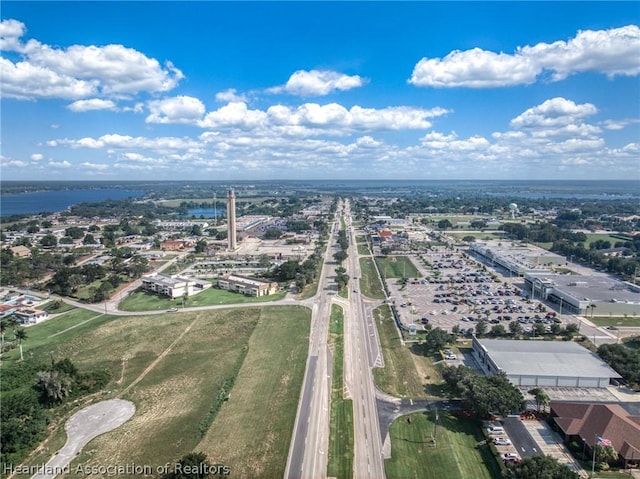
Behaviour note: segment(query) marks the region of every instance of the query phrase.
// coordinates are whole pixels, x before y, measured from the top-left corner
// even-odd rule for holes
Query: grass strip
[[[353,477],[354,439],[353,418],[353,404],[352,400],[344,398],[344,382],[343,373],[344,351],[344,317],[342,308],[334,304],[331,311],[330,326],[330,344],[333,349],[333,371],[332,378],[329,453],[328,459],[327,476],[339,479],[349,479]]]

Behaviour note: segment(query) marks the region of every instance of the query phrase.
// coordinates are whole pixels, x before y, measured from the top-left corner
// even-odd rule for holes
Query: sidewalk
[[[555,457],[561,464],[565,464],[583,477],[588,477],[588,473],[581,468],[580,464],[576,461],[563,443],[559,435],[550,429],[550,428],[544,421],[522,421],[522,423],[537,444],[543,454]]]

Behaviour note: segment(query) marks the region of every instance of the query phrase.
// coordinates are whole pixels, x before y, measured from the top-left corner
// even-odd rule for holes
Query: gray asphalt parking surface
[[[84,446],[94,438],[118,427],[132,417],[135,412],[135,407],[132,402],[119,399],[113,399],[94,404],[83,409],[73,415],[67,422],[65,427],[67,435],[67,441],[62,449],[47,462],[42,471],[33,475],[31,479],[52,479],[63,472],[70,462],[81,450]]]

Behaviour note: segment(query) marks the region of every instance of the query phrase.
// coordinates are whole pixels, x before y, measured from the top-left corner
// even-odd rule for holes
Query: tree
[[[22,345],[23,341],[27,339],[28,337],[26,330],[22,327],[17,327],[14,331],[15,339],[17,340],[19,344],[20,354],[20,360],[23,361],[23,349]]]
[[[262,237],[266,240],[274,240],[279,239],[282,235],[282,231],[281,231],[277,229],[269,228],[270,229],[266,229]]]
[[[203,239],[201,239],[196,242],[194,249],[194,253],[201,253],[205,252],[208,243]]]
[[[594,447],[595,447],[595,455],[596,461],[600,462],[604,462],[608,463],[616,461],[618,458],[618,453],[612,445],[601,445],[596,443]]]
[[[509,324],[509,330],[510,332],[514,337],[518,337],[522,332],[522,328],[521,324],[517,321],[511,321]]]
[[[438,327],[436,327],[428,331],[425,337],[425,344],[428,349],[435,350],[439,350],[444,348],[448,344],[452,342],[452,338],[450,334],[446,331]]]
[[[36,385],[36,389],[40,391],[44,403],[50,405],[61,401],[71,393],[73,379],[65,373],[56,370],[50,371],[42,371],[38,373]]]
[[[505,327],[501,324],[495,324],[491,329],[489,333],[491,336],[498,337],[504,336],[506,335],[506,331]]]
[[[52,234],[47,234],[40,239],[40,245],[45,248],[49,247],[53,247],[57,246],[58,242],[56,236]]]
[[[536,410],[540,413],[540,406],[543,405],[543,412],[546,408],[546,405],[549,403],[550,399],[546,392],[542,389],[537,387],[528,391],[529,394],[533,395],[536,401]]]
[[[488,324],[486,320],[482,319],[480,319],[477,323],[475,329],[476,336],[482,336],[487,332]]]
[[[342,263],[348,256],[348,255],[344,250],[340,250],[336,252],[335,252],[333,256],[333,258],[337,261],[335,262]]]
[[[199,452],[195,452],[184,455],[174,467],[173,473],[169,475],[169,479],[204,479],[210,477],[213,467],[209,462],[206,454]]]
[[[580,475],[559,462],[556,458],[546,455],[535,455],[535,456],[524,458],[519,462],[508,467],[505,475],[505,479],[580,479]]]
[[[448,219],[441,219],[437,224],[438,229],[443,230],[445,230],[452,227],[453,226],[450,220]]]

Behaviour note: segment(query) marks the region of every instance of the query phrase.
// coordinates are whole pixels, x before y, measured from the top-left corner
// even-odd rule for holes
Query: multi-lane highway
[[[309,351],[301,397],[299,403],[285,474],[287,479],[314,479],[326,477],[329,436],[331,373],[327,340],[332,296],[336,290],[336,286],[329,281],[335,270],[335,265],[330,263],[338,223],[334,222],[321,273],[317,293],[313,301]]]
[[[385,478],[381,436],[376,403],[375,391],[371,369],[380,357],[376,330],[371,313],[366,311],[363,298],[359,289],[360,269],[355,235],[351,226],[351,218],[348,203],[345,203],[344,214],[350,241],[347,260],[345,266],[352,279],[348,305],[345,316],[345,371],[346,385],[353,401],[354,435],[355,448],[354,455],[354,478]]]
[[[376,363],[380,366],[381,358],[376,330],[372,315],[359,291],[358,280],[360,273],[356,241],[351,226],[349,204],[345,201],[338,210],[345,216],[350,242],[347,259],[343,265],[351,279],[348,301],[335,296],[336,286],[333,280],[336,264],[331,261],[335,251],[336,235],[339,228],[339,217],[334,221],[319,284],[318,293],[314,299],[309,353],[303,386],[285,475],[286,479],[316,479],[326,477],[328,457],[330,394],[332,368],[327,343],[331,303],[335,302],[343,307],[345,315],[344,328],[344,370],[346,393],[353,401],[354,435],[354,478],[381,479],[385,477],[381,437],[374,386],[371,369]]]

